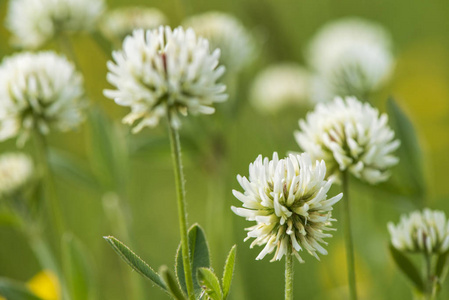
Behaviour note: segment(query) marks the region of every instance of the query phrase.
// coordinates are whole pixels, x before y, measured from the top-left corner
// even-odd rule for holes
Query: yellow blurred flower
[[[44,300],[60,300],[60,288],[58,280],[55,274],[48,270],[43,270],[30,279],[27,285],[31,291]],[[1,297],[0,300],[4,300]]]

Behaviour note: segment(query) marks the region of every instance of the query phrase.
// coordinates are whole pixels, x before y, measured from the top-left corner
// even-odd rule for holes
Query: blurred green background
[[[260,154],[270,157],[275,150],[282,155],[299,149],[293,138],[293,131],[298,128],[297,121],[305,115],[305,109],[286,109],[276,116],[259,115],[246,100],[248,87],[257,71],[271,63],[286,61],[304,63],[303,49],[316,30],[327,21],[347,16],[358,16],[381,23],[393,36],[397,63],[393,79],[376,97],[375,102],[383,111],[388,97],[393,95],[414,124],[423,154],[425,195],[418,195],[411,191],[397,193],[368,187],[352,179],[351,191],[358,281],[361,299],[411,299],[410,285],[394,266],[387,249],[389,235],[385,226],[388,221],[397,222],[401,213],[425,206],[449,212],[449,158],[449,6],[447,1],[374,1],[234,0],[226,1],[186,0],[187,9],[182,8],[182,0],[152,1],[108,0],[108,6],[141,5],[159,8],[168,16],[172,26],[178,25],[186,14],[190,15],[211,10],[225,11],[236,15],[261,41],[260,57],[254,66],[239,77],[237,99],[241,104],[235,119],[226,126],[215,116],[207,116],[195,121],[185,120],[181,134],[184,144],[184,159],[187,184],[188,218],[190,223],[199,222],[209,237],[214,269],[221,275],[226,253],[234,243],[238,244],[236,275],[230,299],[281,299],[283,294],[283,262],[254,261],[260,249],[249,249],[250,242],[242,243],[246,234],[243,229],[252,224],[234,215],[229,208],[240,203],[232,196],[231,189],[240,189],[235,178],[238,173],[247,177],[248,165]],[[91,101],[106,111],[113,122],[114,131],[120,139],[117,143],[126,142],[125,148],[129,158],[129,169],[125,175],[127,184],[123,188],[128,191],[129,212],[134,250],[156,269],[162,264],[173,265],[179,238],[173,174],[166,128],[147,129],[133,137],[126,126],[119,121],[128,112],[102,96],[102,89],[110,87],[106,81],[106,62],[109,58],[89,36],[77,36],[72,39]],[[101,202],[105,191],[93,188],[67,176],[58,176],[57,186],[68,227],[90,249],[96,279],[99,299],[130,299],[126,275],[131,272],[101,237],[112,234],[121,237],[108,222]],[[295,294],[297,299],[346,299],[346,277],[344,243],[338,221],[335,237],[328,240],[329,255],[321,257],[320,262],[305,253],[306,264],[295,265]],[[40,268],[23,236],[13,228],[0,223],[0,275],[23,281],[29,280]],[[53,134],[49,138],[51,147],[70,154],[83,168],[102,173],[109,170],[98,170],[89,158],[92,134],[85,124],[79,131]],[[219,167],[213,164],[215,153],[210,144],[212,137],[224,142],[224,160]],[[0,25],[0,58],[15,51],[9,44],[9,32]],[[147,299],[166,299],[165,294],[145,281]],[[14,140],[0,144],[1,152],[15,150]],[[0,21],[5,19],[7,0],[0,0]],[[207,133],[198,132],[198,124],[211,128]],[[441,299],[449,296],[449,284],[445,285]],[[340,207],[336,204],[335,217],[339,219]],[[331,196],[339,192],[339,186],[332,188]],[[217,106],[218,111],[225,109],[225,103]],[[400,165],[408,165],[410,161],[401,161]],[[202,145],[204,151],[198,151],[197,145]],[[396,166],[393,176],[399,177]]]

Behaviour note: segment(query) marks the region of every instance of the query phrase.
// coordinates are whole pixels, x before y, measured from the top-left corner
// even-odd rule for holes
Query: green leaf
[[[182,252],[182,248],[181,244],[180,244],[177,249],[175,261],[175,271],[177,279],[178,282],[182,290],[186,295],[187,293],[187,288],[185,280],[184,268],[183,265]]]
[[[55,149],[50,149],[49,154],[49,162],[52,168],[56,174],[83,185],[94,190],[98,188],[98,182],[91,172],[86,168],[82,166],[86,164],[85,163],[73,157],[69,154]]]
[[[164,282],[158,274],[144,261],[131,250],[124,244],[113,236],[108,236],[103,238],[109,243],[119,256],[135,270],[140,274],[150,280],[165,291],[167,291],[167,288]]]
[[[391,125],[395,132],[395,136],[401,141],[401,145],[397,151],[400,161],[399,165],[395,169],[393,176],[389,185],[386,183],[385,187],[391,189],[390,185],[408,195],[413,196],[417,200],[422,201],[425,196],[426,191],[426,187],[422,163],[422,153],[418,139],[412,123],[405,113],[401,109],[393,98],[390,98],[387,102],[387,109],[389,116]]]
[[[446,251],[438,256],[436,265],[436,269],[435,274],[438,279],[440,284],[444,281],[445,276],[447,272],[448,266],[448,261],[449,251]]]
[[[197,276],[197,272],[198,268],[204,267],[206,268],[210,267],[210,261],[208,244],[203,230],[197,223],[191,226],[188,232],[189,243],[190,253],[190,259],[192,267],[192,272],[194,287],[194,291],[197,298],[201,293],[201,288],[198,281]],[[186,287],[184,270],[182,256],[182,248],[180,244],[177,251],[176,260],[176,272],[179,284],[184,292],[187,293]]]
[[[166,266],[161,266],[160,270],[159,268],[159,273],[160,273],[172,297],[175,299],[183,300],[185,297],[181,290],[180,290],[178,285],[175,279]]]
[[[65,234],[62,239],[63,263],[64,270],[68,283],[72,297],[72,299],[90,299],[94,296],[92,290],[95,285],[94,278],[91,268],[92,263],[88,260],[87,249],[81,244],[82,243],[70,234]]]
[[[236,253],[236,245],[234,245],[231,249],[226,260],[224,270],[222,281],[223,291],[223,299],[226,299],[229,293],[232,280],[233,276],[235,263]]]
[[[42,299],[33,294],[27,287],[25,284],[8,279],[4,278],[0,278],[0,296],[4,297],[8,300],[42,300]]]
[[[219,281],[217,277],[213,272],[211,269],[205,268],[199,268],[198,271],[198,279],[204,291],[207,296],[214,300],[222,300],[223,296]]]
[[[100,32],[96,31],[91,31],[90,34],[92,38],[97,44],[108,58],[109,58],[113,50],[112,45]]]
[[[413,263],[403,253],[398,250],[392,245],[390,243],[389,247],[392,257],[399,268],[406,276],[410,280],[411,280],[415,287],[418,291],[423,292],[425,288],[425,285],[420,273]]]
[[[125,140],[124,137],[119,134],[118,128],[115,127],[113,122],[99,109],[93,109],[89,110],[89,135],[90,139],[89,144],[89,153],[90,163],[98,179],[105,189],[110,190],[115,190],[119,187],[123,187],[127,177],[127,165],[126,161],[127,157]]]

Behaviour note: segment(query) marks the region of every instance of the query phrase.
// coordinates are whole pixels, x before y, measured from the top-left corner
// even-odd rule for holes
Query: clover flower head
[[[354,97],[343,98],[337,97],[331,103],[319,103],[314,110],[307,115],[305,120],[299,120],[300,131],[295,131],[295,138],[302,150],[308,152],[313,159],[324,160],[328,168],[328,175],[339,182],[341,172],[348,171],[355,176],[372,184],[387,180],[389,176],[388,169],[398,162],[398,158],[391,153],[398,148],[400,144],[399,140],[394,140],[394,133],[388,125],[388,118],[386,114],[379,114],[378,110],[366,103],[362,103]]]
[[[217,102],[226,101],[225,86],[217,82],[225,70],[223,66],[219,66],[220,50],[217,49],[211,53],[209,49],[209,44],[207,40],[197,36],[191,28],[184,30],[181,26],[173,30],[167,26],[158,29],[145,31],[141,29],[135,30],[132,35],[125,38],[122,50],[113,52],[113,58],[115,62],[109,61],[108,66],[109,71],[107,79],[117,90],[105,90],[104,94],[120,105],[131,107],[131,112],[123,119],[124,123],[133,124],[136,120],[140,120],[132,131],[137,132],[146,126],[152,127],[156,126],[161,118],[169,114],[172,127],[180,128],[179,112],[184,115],[191,114],[211,114],[215,111],[212,105]]]
[[[449,223],[444,212],[436,210],[431,210],[427,208],[422,211],[415,211],[407,215],[402,215],[398,224],[396,225],[391,222],[388,223],[388,227],[391,237],[391,242],[394,247],[400,251],[416,253],[437,254],[441,254],[445,252],[449,249]]]
[[[382,86],[391,76],[394,66],[394,59],[391,48],[391,37],[385,29],[376,23],[357,18],[345,18],[324,25],[310,42],[306,55],[310,65],[321,79],[316,83],[323,83],[317,91],[321,89],[329,90],[326,94],[337,95],[356,95],[360,97],[365,97]],[[331,98],[321,99],[322,93],[318,93],[315,100],[332,100]]]
[[[222,63],[231,71],[238,72],[253,62],[256,55],[256,43],[254,38],[251,34],[235,16],[221,12],[212,11],[191,17],[184,22],[184,26],[193,28],[197,34],[209,40],[211,47],[221,49],[222,54],[221,59]]]
[[[85,106],[82,76],[76,71],[74,65],[65,58],[58,55],[53,52],[46,52],[34,53],[24,52],[5,58],[0,66],[0,141],[18,136],[18,144],[23,145],[33,129],[37,130],[44,134],[48,134],[51,129],[66,131],[79,125],[83,119],[82,111]]]
[[[22,189],[31,178],[32,177],[34,168],[31,159],[26,155],[22,153],[5,153],[0,156],[0,198],[7,197],[14,194]]]
[[[272,112],[276,112],[289,105],[295,105],[308,104],[310,74],[302,67],[294,63],[279,63],[281,64],[273,65],[268,67],[258,74],[252,85],[250,92],[250,99],[254,107],[262,112],[268,113]]]
[[[93,30],[99,17],[105,8],[104,0],[10,0],[9,8],[6,20],[7,26],[13,34],[13,43],[22,47],[35,49],[47,42],[60,32],[68,32],[89,31]]]
[[[275,251],[272,261],[281,260],[284,255],[291,253],[295,255],[299,261],[304,262],[298,252],[305,250],[318,259],[317,252],[324,255],[328,253],[321,244],[328,245],[323,239],[333,236],[326,231],[336,230],[330,227],[332,221],[336,221],[331,217],[332,206],[342,198],[342,193],[328,200],[327,195],[333,181],[325,181],[326,167],[324,161],[317,161],[313,163],[308,153],[292,155],[280,160],[275,152],[272,159],[259,157],[249,166],[249,178],[237,176],[238,182],[245,191],[242,193],[233,189],[234,196],[243,203],[243,207],[231,207],[234,213],[256,223],[254,226],[247,228],[248,232],[246,239],[255,238],[251,245],[266,245],[256,259],[263,259],[266,255]]]
[[[122,42],[126,36],[132,34],[133,30],[141,28],[146,30],[159,28],[159,26],[167,24],[167,18],[163,12],[155,8],[141,7],[136,7],[123,7],[115,9],[105,13],[100,23],[100,28],[104,35],[111,40],[114,40]]]

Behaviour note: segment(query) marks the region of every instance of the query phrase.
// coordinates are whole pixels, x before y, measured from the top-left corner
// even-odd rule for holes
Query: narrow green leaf
[[[62,239],[63,263],[64,270],[68,283],[72,297],[72,299],[90,299],[93,297],[94,277],[90,266],[92,266],[88,258],[87,249],[82,244],[82,243],[70,234],[65,234]]]
[[[224,270],[222,281],[223,291],[223,299],[226,299],[229,293],[233,276],[235,263],[236,253],[236,245],[234,245],[231,249],[226,260]]]
[[[391,177],[390,184],[385,184],[385,188],[390,188],[389,185],[393,185],[393,189],[399,190],[404,190],[409,195],[414,196],[416,200],[423,200],[426,192],[426,187],[422,162],[422,151],[413,125],[411,121],[401,109],[394,99],[390,98],[387,102],[387,109],[389,116],[391,125],[395,132],[395,136],[401,141],[401,145],[397,151],[400,161],[399,165],[395,168],[394,172],[396,176]]]
[[[438,256],[437,262],[436,265],[436,269],[435,274],[441,284],[444,279],[447,272],[448,266],[448,261],[449,251],[446,251]]]
[[[178,285],[175,279],[167,267],[168,266],[161,266],[159,270],[159,272],[161,275],[171,295],[174,299],[180,300],[184,300],[186,298],[185,297],[182,291],[180,290]]]
[[[101,33],[97,31],[91,31],[90,34],[92,38],[97,44],[108,58],[111,54],[113,49],[112,46],[112,45]]]
[[[213,300],[222,300],[223,296],[219,281],[217,277],[213,272],[211,269],[205,268],[199,268],[198,271],[198,279],[200,283],[205,294]]]
[[[165,291],[167,291],[167,288],[164,282],[156,272],[144,261],[131,250],[124,244],[113,236],[108,236],[103,238],[109,243],[119,256],[135,270],[140,274],[150,280]]]
[[[113,123],[104,113],[102,110],[93,108],[94,109],[89,110],[88,118],[89,122],[89,135],[90,139],[89,144],[89,157],[92,168],[95,171],[97,178],[105,189],[114,190],[122,186],[126,179],[127,174],[126,161],[127,157],[125,140]]]
[[[74,157],[67,153],[54,149],[50,149],[49,154],[49,162],[52,168],[56,174],[66,178],[89,188],[94,189],[98,189],[99,185],[94,175],[85,167],[86,163]]]
[[[175,261],[175,271],[177,279],[178,282],[180,287],[185,294],[187,294],[187,288],[185,280],[184,268],[183,265],[182,252],[182,248],[181,244],[180,244],[177,249]]]
[[[5,278],[0,278],[0,296],[4,297],[8,300],[42,300],[42,299],[33,294],[26,286],[25,284],[18,282]]]
[[[415,287],[418,291],[423,292],[425,288],[425,285],[420,273],[413,263],[403,253],[398,250],[392,245],[390,243],[389,247],[392,257],[399,268],[408,279],[411,280]]]
[[[194,284],[194,290],[197,297],[201,294],[201,288],[198,281],[197,276],[197,272],[198,268],[204,267],[206,268],[210,267],[210,263],[209,250],[207,240],[205,234],[203,230],[197,223],[191,226],[188,232],[189,243],[190,251],[190,259],[192,266],[192,273]],[[182,258],[182,248],[180,244],[177,251],[176,260],[176,272],[179,284],[184,292],[187,293],[185,280],[183,263]]]

